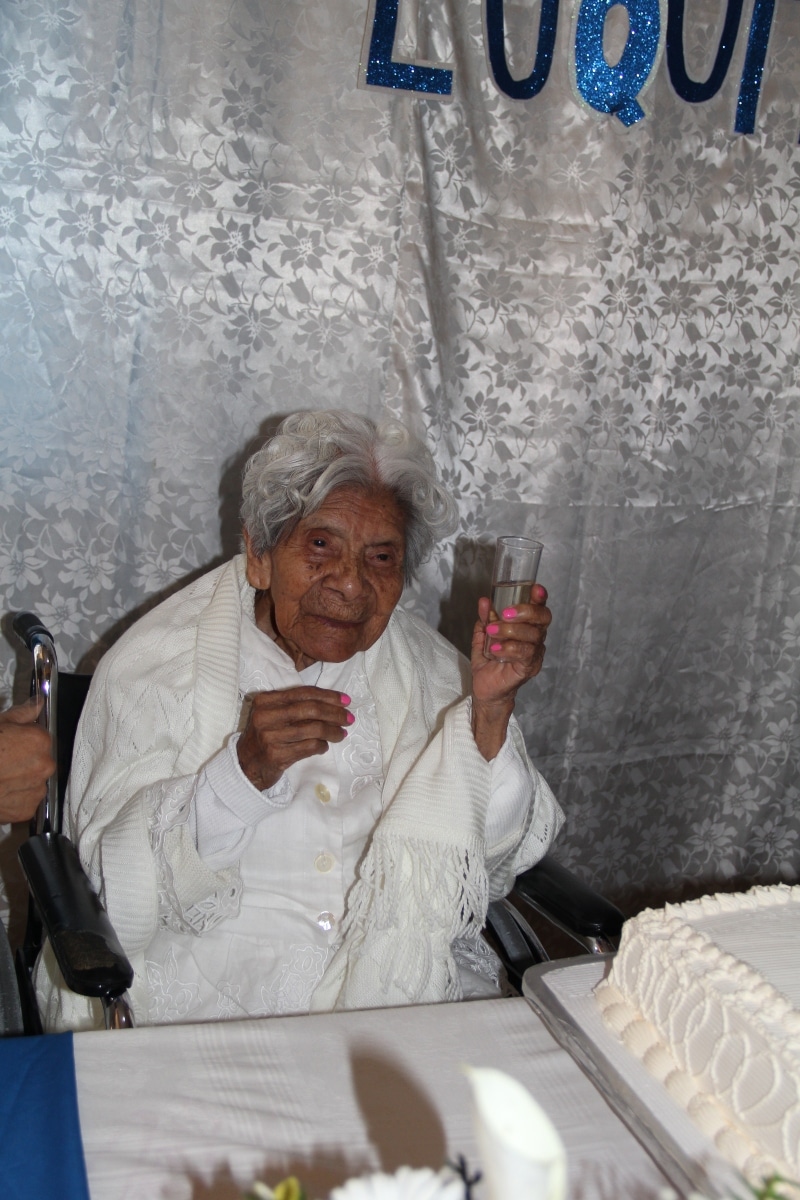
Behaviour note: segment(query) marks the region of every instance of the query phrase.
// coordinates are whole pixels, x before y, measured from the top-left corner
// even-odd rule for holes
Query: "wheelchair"
[[[33,655],[32,696],[43,699],[43,720],[50,732],[57,769],[19,857],[31,893],[25,939],[13,965],[4,929],[0,921],[0,1034],[42,1033],[32,980],[33,969],[45,938],[49,939],[67,987],[78,994],[101,999],[107,1028],[129,1028],[134,1022],[126,994],[134,973],[108,918],[84,872],[74,845],[61,833],[64,798],[77,726],[92,676],[59,673],[53,637],[32,613],[16,614],[12,627]],[[524,971],[551,958],[534,926],[537,915],[567,936],[582,953],[597,954],[615,951],[624,919],[621,912],[552,857],[548,856],[518,877],[510,895],[489,905],[484,934],[503,964],[512,993],[521,994]]]
[[[88,690],[91,676],[59,674],[54,643],[51,634],[31,612],[14,616],[13,629],[32,654],[31,696],[42,702],[41,721],[50,734],[56,771],[48,782],[46,793],[18,855],[30,891],[24,940],[12,963],[7,936],[0,921],[0,1035],[43,1033],[33,982],[33,970],[45,940],[49,941],[67,987],[77,994],[101,1000],[106,1028],[128,1028],[134,1023],[126,992],[133,980],[133,971],[106,913],[83,870],[76,849],[62,831],[63,805],[77,724]]]

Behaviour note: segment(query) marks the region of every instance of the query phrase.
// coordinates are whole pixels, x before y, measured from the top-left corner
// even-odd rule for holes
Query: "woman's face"
[[[293,660],[298,670],[318,661],[341,662],[370,647],[383,632],[404,588],[405,518],[393,496],[385,490],[367,492],[357,487],[341,487],[332,492],[316,512],[302,519],[288,536],[259,558],[254,555],[246,536],[248,581],[259,591],[256,601],[256,622]]]

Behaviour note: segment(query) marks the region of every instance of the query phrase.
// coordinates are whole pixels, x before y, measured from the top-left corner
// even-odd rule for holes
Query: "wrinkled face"
[[[405,516],[392,495],[384,490],[367,492],[357,487],[341,487],[332,492],[316,512],[302,519],[289,535],[259,558],[254,555],[246,536],[248,581],[259,591],[256,601],[256,621],[294,661],[298,671],[316,661],[341,662],[370,647],[381,636],[402,593],[405,544]]]

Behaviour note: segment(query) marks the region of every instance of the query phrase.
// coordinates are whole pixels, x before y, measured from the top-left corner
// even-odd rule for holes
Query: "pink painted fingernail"
[[[349,705],[351,702],[351,697],[344,693],[340,694],[341,703],[344,705]]]
[[[352,725],[355,721],[355,716],[349,711],[346,715],[346,720],[348,725]]]
[[[495,635],[499,633],[499,624],[493,623],[486,626],[486,633],[491,635]]]
[[[504,620],[510,620],[514,619],[517,615],[517,608],[511,607],[503,610],[501,614]]]
[[[502,648],[502,643],[494,643],[490,645],[490,650],[494,653],[498,653]]]

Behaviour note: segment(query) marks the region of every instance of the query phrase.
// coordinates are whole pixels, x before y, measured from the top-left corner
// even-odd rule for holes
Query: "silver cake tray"
[[[748,1186],[736,1169],[724,1160],[711,1142],[634,1055],[606,1028],[592,992],[607,972],[613,955],[598,955],[555,961],[528,969],[523,980],[523,994],[559,1044],[568,1051],[663,1172],[677,1192],[684,1197],[695,1191],[710,1199],[749,1196]]]

